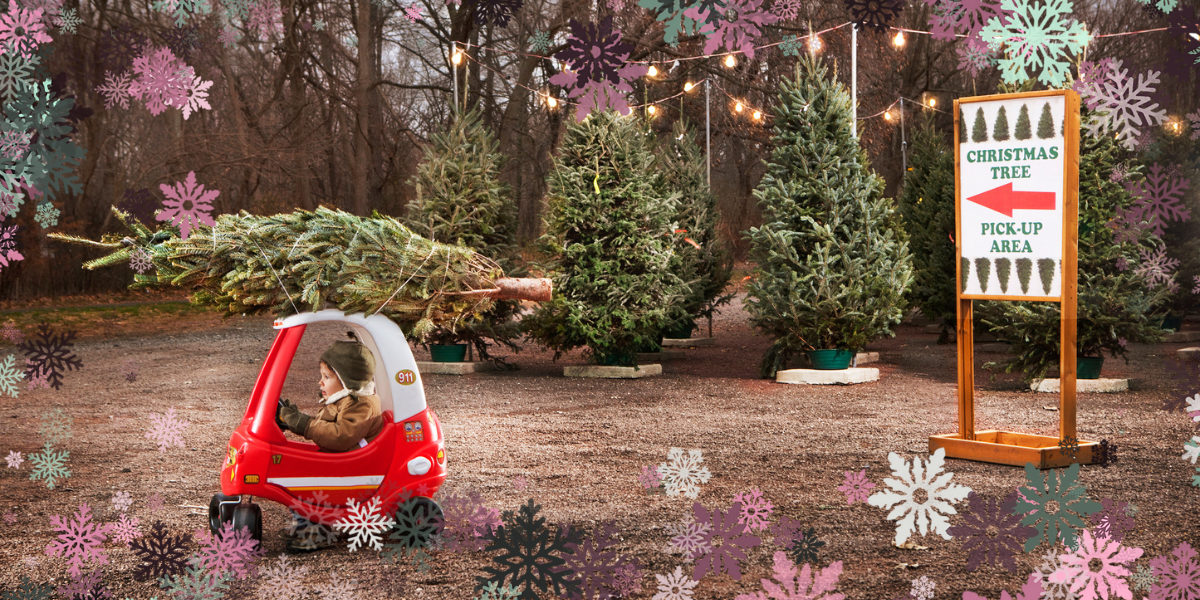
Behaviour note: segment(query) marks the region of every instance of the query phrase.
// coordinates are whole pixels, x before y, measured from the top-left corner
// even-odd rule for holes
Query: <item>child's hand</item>
[[[286,425],[289,430],[298,434],[303,435],[307,428],[311,417],[301,412],[299,408],[289,402],[285,402],[280,405],[278,412],[278,418]]]
[[[287,424],[280,418],[281,409],[291,404],[289,400],[279,399],[275,416],[276,423],[280,430],[284,432],[289,431]]]

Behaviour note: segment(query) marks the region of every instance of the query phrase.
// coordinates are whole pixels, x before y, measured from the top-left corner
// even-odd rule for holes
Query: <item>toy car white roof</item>
[[[274,322],[274,329],[282,329],[319,322],[342,322],[351,326],[376,359],[375,382],[383,411],[392,410],[394,422],[400,422],[425,410],[427,406],[420,374],[410,348],[399,326],[388,318],[378,314],[368,317],[363,313],[348,314],[336,309],[326,309],[321,311],[297,314]]]

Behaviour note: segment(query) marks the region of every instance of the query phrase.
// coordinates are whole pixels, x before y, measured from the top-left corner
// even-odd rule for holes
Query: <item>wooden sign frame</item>
[[[946,456],[1016,466],[1032,463],[1040,469],[1068,466],[1073,463],[1090,464],[1100,459],[1100,443],[1080,440],[1074,458],[1059,445],[1063,439],[1077,438],[1076,419],[1076,349],[1079,150],[1080,136],[1080,98],[1074,90],[1051,90],[1013,94],[1002,94],[955,99],[953,108],[956,205],[955,226],[956,268],[958,407],[959,433],[929,436],[929,452],[944,448]],[[1058,297],[997,296],[991,299],[1004,300],[1059,301],[1061,308],[1060,331],[1060,363],[1059,440],[1048,436],[993,430],[976,432],[974,425],[973,299],[989,299],[976,293],[963,299],[962,246],[962,190],[960,156],[961,106],[982,102],[1064,96],[1065,106],[1063,133],[1063,242],[1060,293]]]

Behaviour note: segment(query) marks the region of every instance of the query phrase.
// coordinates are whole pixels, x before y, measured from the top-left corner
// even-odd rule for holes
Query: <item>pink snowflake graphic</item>
[[[152,512],[157,512],[163,508],[164,498],[159,493],[155,492],[148,496],[146,502],[146,507]]]
[[[184,447],[182,432],[190,425],[186,420],[176,419],[175,408],[171,407],[162,415],[151,413],[150,418],[152,425],[151,429],[146,433],[145,437],[159,443],[160,454],[165,452],[166,448],[171,446]]]
[[[968,37],[964,44],[956,46],[956,52],[959,58],[958,68],[970,74],[973,78],[978,76],[983,70],[991,66],[991,52],[987,44],[977,37]]]
[[[934,39],[946,41],[954,40],[957,33],[965,33],[970,37],[975,37],[992,18],[1000,17],[1001,21],[1013,13],[1001,7],[1001,2],[997,0],[944,0],[936,1],[926,0],[926,4],[937,5],[930,17],[931,32]]]
[[[183,112],[184,119],[187,120],[193,112],[202,109],[212,109],[207,100],[208,90],[215,82],[202,80],[200,76],[195,76],[187,78],[184,89],[184,95],[185,99],[181,105],[177,105]]]
[[[124,109],[129,109],[129,100],[135,97],[133,90],[133,81],[128,72],[115,73],[110,71],[106,75],[105,83],[97,87],[97,91],[105,98],[105,106],[110,109],[118,105]]]
[[[516,476],[512,481],[513,486],[515,490],[521,492],[525,491],[528,482],[525,477],[521,476]]]
[[[1171,553],[1176,559],[1170,560],[1163,555],[1149,560],[1158,581],[1150,589],[1149,600],[1193,600],[1200,596],[1200,562],[1195,561],[1197,554],[1187,542],[1183,542]]]
[[[1116,542],[1121,542],[1126,532],[1134,528],[1134,520],[1127,515],[1128,502],[1117,502],[1103,497],[1101,501],[1103,510],[1090,516],[1097,538],[1104,537]]]
[[[29,59],[37,49],[40,44],[52,42],[52,38],[45,33],[45,25],[43,21],[43,9],[29,10],[20,7],[14,0],[9,0],[9,10],[5,13],[0,13],[0,45],[7,51],[21,54],[22,58]]]
[[[843,564],[840,560],[833,563],[817,572],[807,563],[800,568],[788,558],[784,552],[778,550],[774,555],[774,577],[778,584],[767,579],[761,579],[766,595],[762,591],[751,594],[739,594],[734,600],[813,600],[844,600],[844,594],[834,592],[843,569]]]
[[[11,526],[16,524],[18,519],[17,515],[11,510],[6,511],[3,517],[5,524]]]
[[[698,502],[693,505],[693,512],[697,522],[709,525],[711,529],[704,535],[704,540],[710,548],[708,552],[697,558],[692,578],[698,581],[708,572],[717,573],[725,571],[735,580],[741,580],[740,561],[747,560],[746,549],[759,545],[762,541],[759,537],[746,534],[746,526],[738,523],[742,510],[741,504],[735,501],[727,512],[715,509],[711,512]],[[714,539],[720,539],[721,543],[714,543]]]
[[[29,146],[32,134],[28,131],[20,131],[13,130],[3,132],[0,136],[0,155],[13,159],[19,159],[29,150]],[[7,210],[0,210],[1,213],[14,212],[11,209]],[[13,197],[11,194],[5,194],[11,201]]]
[[[412,23],[422,19],[421,7],[414,3],[408,6],[405,10],[405,17],[409,19]]]
[[[117,523],[112,525],[113,539],[124,544],[128,547],[134,539],[142,537],[142,532],[138,529],[139,521],[137,517],[129,517],[127,513],[122,513]]]
[[[667,532],[671,536],[667,549],[668,553],[678,551],[683,553],[684,562],[691,562],[696,557],[706,553],[711,550],[706,537],[712,527],[707,523],[698,523],[693,515],[687,513],[680,523],[667,525]]]
[[[201,546],[196,554],[196,561],[198,565],[221,576],[243,579],[253,575],[258,558],[264,553],[257,541],[251,538],[249,530],[244,527],[235,530],[232,522],[226,522],[218,535],[211,535],[207,529],[196,530],[195,538]]]
[[[746,525],[747,530],[765,530],[769,525],[769,518],[774,506],[764,498],[761,491],[756,488],[749,491],[735,494],[733,501],[742,505],[742,512],[738,520],[739,524]]]
[[[639,483],[647,490],[652,490],[659,487],[661,484],[661,479],[658,474],[656,466],[650,465],[652,466],[642,466],[641,473],[638,478]]]
[[[1125,579],[1131,572],[1122,565],[1132,562],[1143,554],[1143,550],[1139,548],[1125,548],[1118,542],[1105,538],[1094,538],[1089,530],[1084,529],[1077,551],[1061,556],[1063,567],[1050,576],[1050,583],[1059,583],[1070,581],[1070,591],[1075,594],[1082,600],[1095,600],[1102,597],[1108,599],[1112,593],[1126,600],[1132,600],[1132,594]]]
[[[1166,248],[1161,246],[1153,253],[1146,249],[1140,250],[1142,260],[1141,265],[1133,271],[1145,279],[1148,287],[1152,289],[1159,284],[1165,284],[1172,287],[1179,285],[1172,278],[1173,272],[1181,262],[1177,259],[1169,258],[1165,253]]]
[[[714,54],[721,48],[744,53],[747,57],[753,59],[755,52],[754,43],[762,34],[761,27],[775,23],[780,18],[775,14],[761,8],[763,0],[728,0],[724,10],[736,12],[736,18],[731,21],[723,18],[718,20],[715,24],[707,22],[709,11],[694,6],[684,11],[684,16],[706,24],[699,31],[708,36],[704,50],[704,54]]]
[[[1190,185],[1187,179],[1180,177],[1172,177],[1169,170],[1155,163],[1146,177],[1135,182],[1126,182],[1125,189],[1136,198],[1134,206],[1127,210],[1118,210],[1118,217],[1130,225],[1151,231],[1157,236],[1162,236],[1165,230],[1166,222],[1171,220],[1186,221],[1190,218],[1190,210],[1183,204],[1184,194]]]
[[[16,469],[20,467],[24,460],[21,452],[15,451],[10,451],[6,458],[7,467]]]
[[[850,506],[856,501],[867,502],[869,491],[876,486],[867,479],[864,468],[859,473],[845,472],[845,480],[843,484],[836,489],[847,495],[847,502]]]
[[[203,184],[197,184],[195,173],[191,171],[184,182],[177,182],[174,187],[160,183],[160,188],[168,199],[163,202],[165,208],[157,214],[157,221],[168,221],[180,227],[182,239],[186,240],[192,229],[202,223],[211,226],[215,226],[215,222],[210,214],[212,208],[211,203],[219,194],[219,190],[205,190]]]
[[[16,250],[16,234],[18,230],[18,226],[13,225],[8,227],[0,226],[0,267],[6,267],[13,263],[24,259],[23,255]]]
[[[800,0],[776,0],[772,6],[772,10],[779,20],[793,20],[798,16],[801,5]]]
[[[25,362],[28,369],[28,380],[27,389],[31,391],[37,389],[48,389],[51,387],[49,382],[50,368],[46,365],[37,362],[27,358]]]
[[[472,491],[464,495],[456,494],[444,497],[441,501],[444,516],[442,538],[445,549],[449,551],[460,551],[479,550],[485,548],[484,537],[487,533],[500,525],[499,511],[485,506],[480,492]]]
[[[283,33],[281,18],[281,9],[277,0],[257,0],[250,9],[248,26],[250,30],[256,31],[258,36],[264,38],[269,37],[272,33],[279,34]]]
[[[24,334],[16,326],[15,322],[10,320],[5,323],[2,332],[4,338],[16,344],[21,344],[24,340]]]
[[[218,40],[227,48],[231,48],[235,46],[238,40],[238,33],[235,29],[228,27],[224,27],[218,36]]]
[[[165,111],[168,106],[181,106],[187,103],[186,88],[192,74],[191,69],[179,60],[168,48],[162,47],[155,50],[147,47],[148,53],[133,60],[132,70],[137,76],[130,86],[130,94],[145,102],[152,115],[156,116]]]
[[[57,539],[48,544],[45,551],[47,555],[64,556],[68,559],[68,573],[73,576],[79,576],[84,561],[89,561],[98,566],[107,564],[107,556],[102,547],[112,526],[93,522],[87,503],[80,505],[74,517],[68,520],[58,515],[51,516],[51,526],[58,532]]]

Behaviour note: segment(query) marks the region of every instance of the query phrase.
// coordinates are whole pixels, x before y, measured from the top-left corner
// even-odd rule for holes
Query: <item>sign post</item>
[[[1032,463],[1042,469],[1095,462],[1100,459],[1100,444],[1076,439],[1076,298],[1077,294],[1079,97],[1073,90],[1057,90],[965,98],[954,101],[956,210],[958,394],[959,433],[930,436],[930,453],[944,447],[947,456],[1017,466]],[[973,300],[1040,301],[1060,302],[1060,438],[993,430],[976,432],[974,426]],[[1059,443],[1069,440],[1079,444],[1074,458],[1063,452]]]

